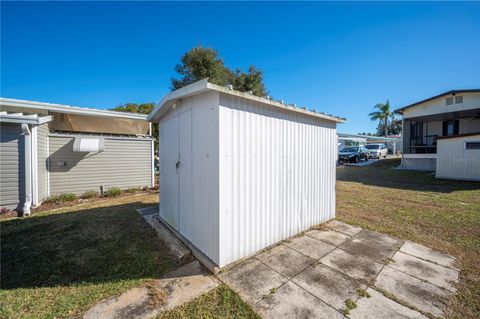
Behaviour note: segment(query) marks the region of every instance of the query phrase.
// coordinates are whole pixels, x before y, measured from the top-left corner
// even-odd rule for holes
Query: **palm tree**
[[[384,123],[384,133],[386,137],[388,134],[388,121],[389,117],[393,114],[390,109],[390,104],[388,98],[386,102],[387,103],[379,103],[373,107],[377,110],[377,111],[369,113],[370,119],[373,121],[377,121],[377,120]]]

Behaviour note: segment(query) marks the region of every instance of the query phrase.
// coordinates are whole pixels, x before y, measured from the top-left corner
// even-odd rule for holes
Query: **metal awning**
[[[104,142],[104,138],[100,136],[101,137],[91,137],[77,136],[74,141],[73,150],[75,152],[96,152],[94,153],[103,152],[105,149]]]
[[[29,124],[38,125],[39,125],[52,121],[52,116],[40,116],[37,114],[12,113],[10,113],[5,111],[1,111],[0,114],[0,122],[3,123]]]

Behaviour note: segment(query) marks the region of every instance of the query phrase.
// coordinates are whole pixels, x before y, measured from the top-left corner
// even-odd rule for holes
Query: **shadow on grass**
[[[400,159],[386,159],[368,166],[355,167],[349,166],[337,168],[337,180],[341,181],[358,182],[366,185],[384,187],[395,189],[414,190],[432,192],[449,193],[457,191],[480,189],[480,182],[462,181],[436,179],[432,172],[393,169],[400,164]]]
[[[2,266],[1,289],[36,287],[66,286],[84,283],[112,282],[130,279],[157,278],[178,265],[169,254],[167,248],[160,243],[154,231],[135,210],[149,205],[139,202],[120,205],[93,208],[61,213],[43,213],[24,219],[7,220],[1,223],[1,254]]]

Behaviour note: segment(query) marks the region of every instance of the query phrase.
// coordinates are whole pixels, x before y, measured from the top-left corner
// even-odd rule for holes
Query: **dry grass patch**
[[[366,228],[417,242],[437,250],[445,252],[457,257],[457,264],[461,271],[457,295],[450,300],[447,312],[448,318],[480,318],[480,183],[442,180],[435,179],[432,173],[396,170],[392,168],[399,164],[399,160],[386,160],[367,167],[346,167],[337,169],[337,215],[339,220]]]

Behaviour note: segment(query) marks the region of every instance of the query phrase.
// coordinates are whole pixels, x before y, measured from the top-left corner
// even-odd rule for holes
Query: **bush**
[[[56,203],[68,201],[73,201],[77,199],[77,196],[73,193],[63,193],[59,194],[53,195],[47,198],[44,202],[47,203]]]
[[[14,211],[5,207],[1,207],[3,208],[0,208],[0,215],[7,215],[13,212]]]
[[[125,191],[128,193],[134,193],[139,191],[141,189],[137,187],[131,187],[133,188],[129,188]]]
[[[89,191],[84,192],[81,197],[85,199],[97,197],[99,193],[99,192],[93,190],[89,190]]]
[[[117,187],[114,187],[104,192],[104,196],[109,197],[114,197],[120,195],[122,193],[121,189]]]

